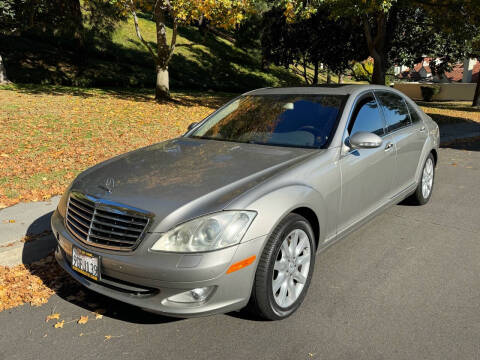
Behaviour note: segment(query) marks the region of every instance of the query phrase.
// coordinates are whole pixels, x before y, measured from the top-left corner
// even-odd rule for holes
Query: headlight
[[[209,251],[224,248],[239,243],[256,215],[255,211],[225,211],[198,218],[180,225],[173,229],[165,233],[156,242],[150,250],[177,252],[194,252]]]
[[[58,204],[57,208],[60,215],[65,218],[66,216],[66,209],[68,200],[68,196],[73,183],[73,181],[64,192]]]

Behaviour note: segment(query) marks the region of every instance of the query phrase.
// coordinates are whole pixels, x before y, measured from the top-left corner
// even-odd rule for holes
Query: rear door
[[[380,148],[352,150],[342,156],[340,160],[342,187],[341,205],[338,226],[339,233],[361,220],[387,201],[391,194],[393,178],[395,167],[395,149],[392,142],[391,136],[386,134],[385,123],[378,104],[372,92],[369,92],[360,96],[357,100],[347,128],[348,136],[360,131],[372,132],[382,137],[383,142]]]
[[[394,181],[394,195],[403,191],[415,184],[415,174],[419,161],[421,152],[427,136],[427,132],[423,123],[419,117],[411,117],[409,108],[404,98],[396,93],[389,91],[375,91],[385,117],[387,126],[387,133],[391,136],[396,148],[397,157]]]

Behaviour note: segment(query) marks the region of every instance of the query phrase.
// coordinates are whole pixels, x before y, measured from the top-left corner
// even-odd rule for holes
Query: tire
[[[435,175],[435,161],[431,152],[426,160],[422,169],[420,180],[416,190],[414,194],[408,199],[412,204],[417,205],[423,205],[427,203],[430,199],[432,195],[434,183]],[[425,186],[427,186],[428,191],[427,192]]]
[[[310,223],[302,216],[292,213],[282,220],[269,237],[259,261],[254,281],[249,307],[254,313],[267,320],[280,320],[286,318],[295,312],[300,306],[307,293],[310,284],[315,262],[315,247],[314,234]],[[297,245],[296,251],[289,247],[285,244]],[[281,284],[278,291],[273,291]]]

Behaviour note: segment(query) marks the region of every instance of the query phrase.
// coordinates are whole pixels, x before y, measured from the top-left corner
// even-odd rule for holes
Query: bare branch
[[[158,63],[158,57],[155,53],[153,49],[150,45],[143,37],[141,33],[139,25],[137,16],[133,2],[133,0],[130,0],[130,12],[131,12],[133,16],[136,33],[137,36],[142,43],[147,49],[152,56],[155,62]]]
[[[173,21],[172,35],[170,47],[169,54],[168,58],[166,62],[168,64],[174,52],[176,44],[177,32],[178,28],[178,24],[175,18]]]

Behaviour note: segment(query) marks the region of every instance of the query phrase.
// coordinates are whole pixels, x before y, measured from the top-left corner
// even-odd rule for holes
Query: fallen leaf
[[[53,320],[54,319],[59,320],[60,314],[58,313],[53,313],[55,314],[51,314],[47,316],[45,321],[48,322],[49,320]]]
[[[62,321],[58,322],[53,326],[56,328],[63,328],[63,326],[65,322],[63,319]]]
[[[105,339],[104,341],[110,340],[110,339],[114,338],[118,338],[124,336],[122,335],[115,336],[111,335],[105,335]]]
[[[86,324],[88,321],[88,316],[81,316],[77,323],[80,324]]]

